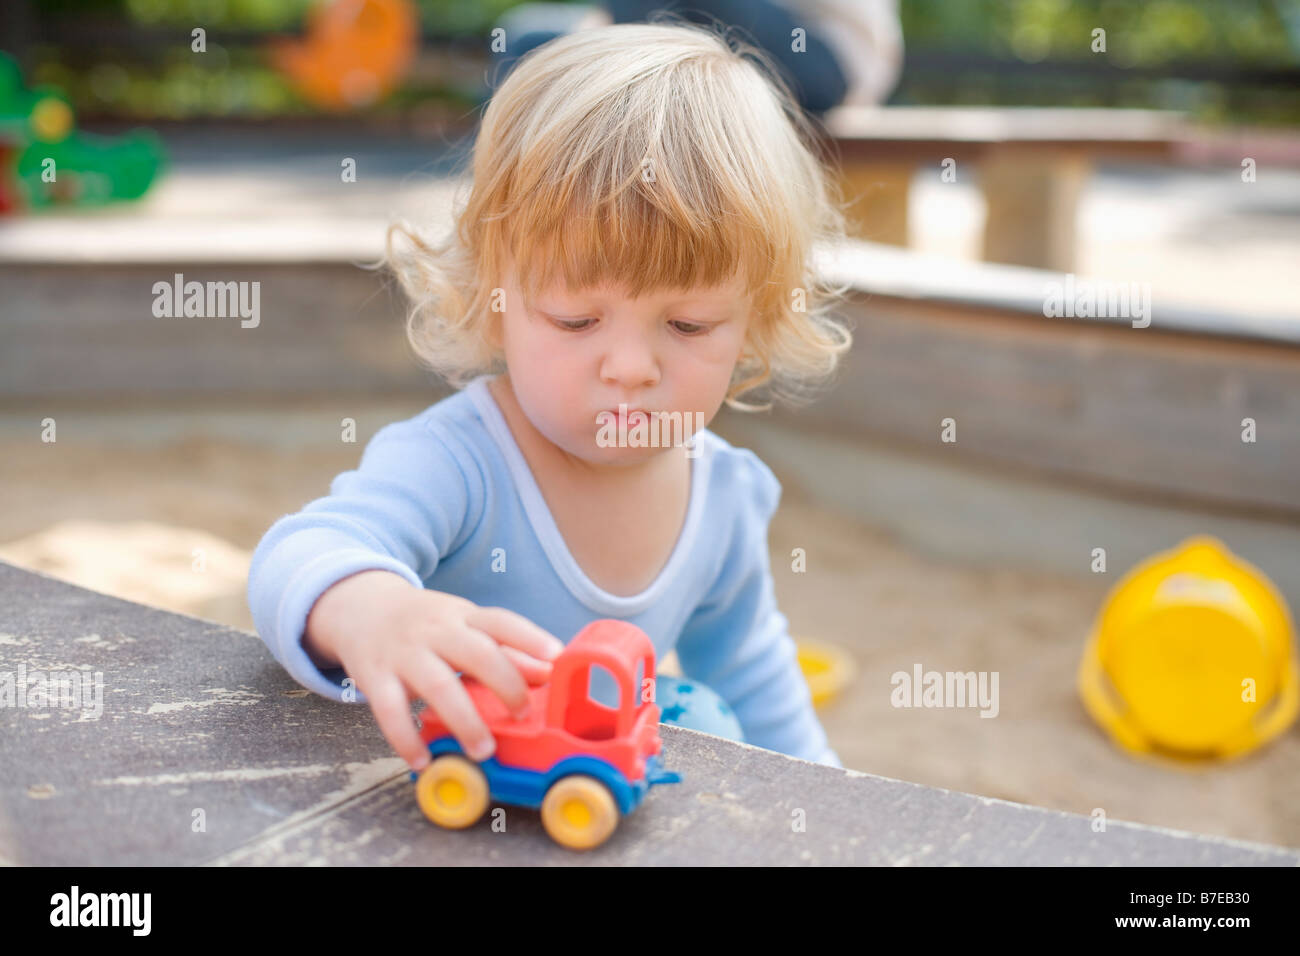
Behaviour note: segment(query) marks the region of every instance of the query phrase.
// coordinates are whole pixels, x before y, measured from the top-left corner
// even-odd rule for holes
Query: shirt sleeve
[[[308,614],[319,597],[335,583],[362,570],[387,570],[402,576],[415,587],[423,587],[443,557],[458,544],[474,510],[482,514],[482,479],[472,482],[468,475],[481,475],[472,461],[461,462],[452,450],[454,442],[440,438],[432,423],[418,418],[385,426],[368,442],[357,469],[339,474],[331,483],[329,495],[310,502],[297,513],[279,518],[254,549],[246,592],[256,630],[278,662],[303,686],[332,699],[366,702],[359,690],[344,697],[343,668],[320,669],[301,646]]]
[[[780,499],[781,486],[768,467],[751,452],[743,449],[735,496],[743,503],[722,568],[705,601],[690,616],[677,642],[676,651],[683,674],[710,687],[726,701],[738,717],[747,743],[820,763],[842,765],[813,709],[810,691],[798,664],[795,643],[789,634],[787,618],[777,608],[767,546],[768,525]]]

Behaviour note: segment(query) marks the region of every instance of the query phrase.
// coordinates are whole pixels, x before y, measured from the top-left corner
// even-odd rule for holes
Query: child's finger
[[[367,680],[363,691],[366,695],[377,723],[385,738],[398,754],[414,770],[422,769],[429,761],[425,746],[418,733],[411,717],[410,700],[395,675],[383,678]],[[362,682],[358,679],[359,689]]]
[[[487,759],[495,751],[495,740],[460,679],[446,662],[430,651],[418,655],[406,665],[400,677],[411,691],[421,697],[447,727],[471,759],[478,761]]]
[[[465,616],[467,624],[485,633],[502,645],[510,645],[540,660],[553,660],[564,650],[564,643],[522,615],[499,607],[478,607]]]
[[[530,686],[535,686],[548,682],[553,671],[553,665],[551,661],[539,660],[525,653],[507,645],[499,645],[502,652],[518,669]]]
[[[518,669],[504,654],[501,646],[489,636],[468,625],[458,628],[444,640],[440,641],[436,651],[448,664],[490,688],[505,704],[508,709],[516,713],[527,706],[529,700],[526,681]]]

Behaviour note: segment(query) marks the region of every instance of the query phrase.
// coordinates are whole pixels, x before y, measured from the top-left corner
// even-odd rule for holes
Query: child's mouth
[[[598,414],[597,419],[598,424],[608,421],[621,426],[632,427],[639,423],[648,424],[653,414],[643,409],[628,409],[624,405],[617,409],[607,409]]]

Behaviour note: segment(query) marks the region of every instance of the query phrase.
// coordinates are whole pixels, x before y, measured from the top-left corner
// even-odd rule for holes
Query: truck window
[[[592,664],[574,671],[568,693],[564,724],[565,730],[576,736],[591,740],[603,740],[615,737],[617,730],[617,720],[621,703],[620,688],[613,674],[602,665]]]

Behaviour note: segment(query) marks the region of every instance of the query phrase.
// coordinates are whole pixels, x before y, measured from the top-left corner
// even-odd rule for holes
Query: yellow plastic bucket
[[[1292,619],[1280,592],[1259,569],[1231,553],[1217,538],[1199,534],[1142,562],[1121,579],[1103,605],[1088,640],[1078,672],[1078,688],[1086,710],[1119,745],[1136,754],[1155,754],[1193,761],[1245,754],[1283,732],[1297,715],[1297,668]]]

